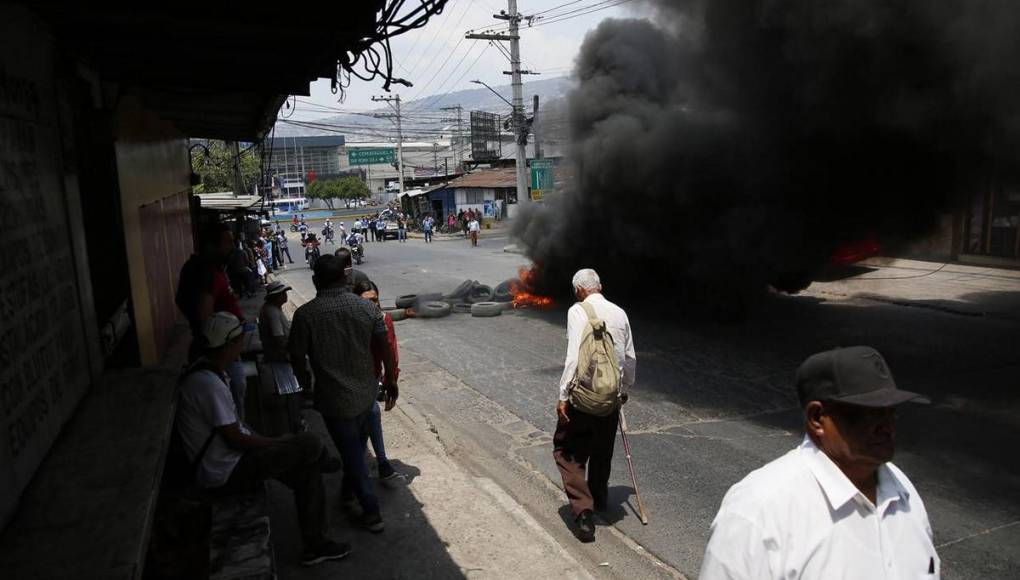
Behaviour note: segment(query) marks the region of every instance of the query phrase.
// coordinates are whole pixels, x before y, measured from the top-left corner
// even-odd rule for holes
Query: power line
[[[604,0],[590,5],[584,6],[547,17],[539,20],[528,25],[527,28],[533,28],[564,21],[583,16],[628,3],[634,0]],[[499,27],[486,32],[499,33],[508,31],[510,27],[503,25]]]
[[[419,53],[414,65],[412,65],[410,69],[405,69],[410,74],[414,74],[413,71],[416,70],[428,53],[435,41],[440,35],[441,31],[446,30],[446,28],[436,26],[436,32],[425,48]],[[465,3],[465,7],[457,21],[451,28],[456,29],[464,18],[471,8],[471,2],[469,0]],[[448,33],[444,38],[444,44],[450,36]]]
[[[481,57],[485,54],[489,47],[488,45],[483,45],[483,49],[471,64],[452,85],[450,89],[445,92],[428,97],[426,101],[418,110],[426,109],[435,105],[441,101],[446,96],[452,92],[464,78],[477,64]],[[446,86],[445,82],[440,90]]]

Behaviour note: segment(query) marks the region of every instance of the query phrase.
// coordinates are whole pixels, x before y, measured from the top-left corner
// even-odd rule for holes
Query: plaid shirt
[[[318,292],[316,298],[297,309],[293,318],[289,343],[289,350],[293,366],[304,388],[308,388],[306,371],[302,362],[307,355],[315,378],[314,397],[316,407],[324,416],[336,418],[352,418],[367,410],[376,399],[379,389],[378,379],[374,367],[371,343],[375,334],[387,335],[383,314],[378,307],[343,288],[331,288]]]

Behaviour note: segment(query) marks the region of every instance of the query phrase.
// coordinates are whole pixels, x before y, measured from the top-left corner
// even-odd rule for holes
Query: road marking
[[[936,549],[940,549],[977,537],[986,535],[1020,524],[1020,519],[1009,523],[989,528],[963,537],[943,543],[937,546]]]

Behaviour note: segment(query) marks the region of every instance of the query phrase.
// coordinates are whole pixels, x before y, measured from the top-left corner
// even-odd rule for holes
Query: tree
[[[349,208],[350,202],[368,198],[371,194],[369,188],[360,178],[353,176],[347,176],[338,181],[339,197],[344,200]]]
[[[306,186],[305,193],[306,197],[313,199],[319,199],[324,201],[330,209],[334,209],[334,199],[341,197],[338,185],[336,180],[316,180]]]
[[[202,177],[202,183],[193,188],[194,193],[209,193],[225,191],[233,191],[235,187],[232,173],[233,161],[233,147],[228,147],[225,141],[212,140],[207,143],[208,155],[202,147],[195,147],[191,150],[192,164],[193,171]],[[240,157],[242,180],[245,191],[234,192],[238,195],[253,192],[261,176],[261,166],[256,147],[252,147],[243,151]]]

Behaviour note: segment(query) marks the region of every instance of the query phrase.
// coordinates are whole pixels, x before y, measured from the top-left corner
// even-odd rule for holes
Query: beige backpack
[[[571,406],[585,413],[596,416],[607,416],[618,408],[621,383],[621,372],[612,336],[607,329],[605,322],[597,316],[591,304],[580,302],[588,317],[588,323],[582,333],[577,366],[569,395]]]

